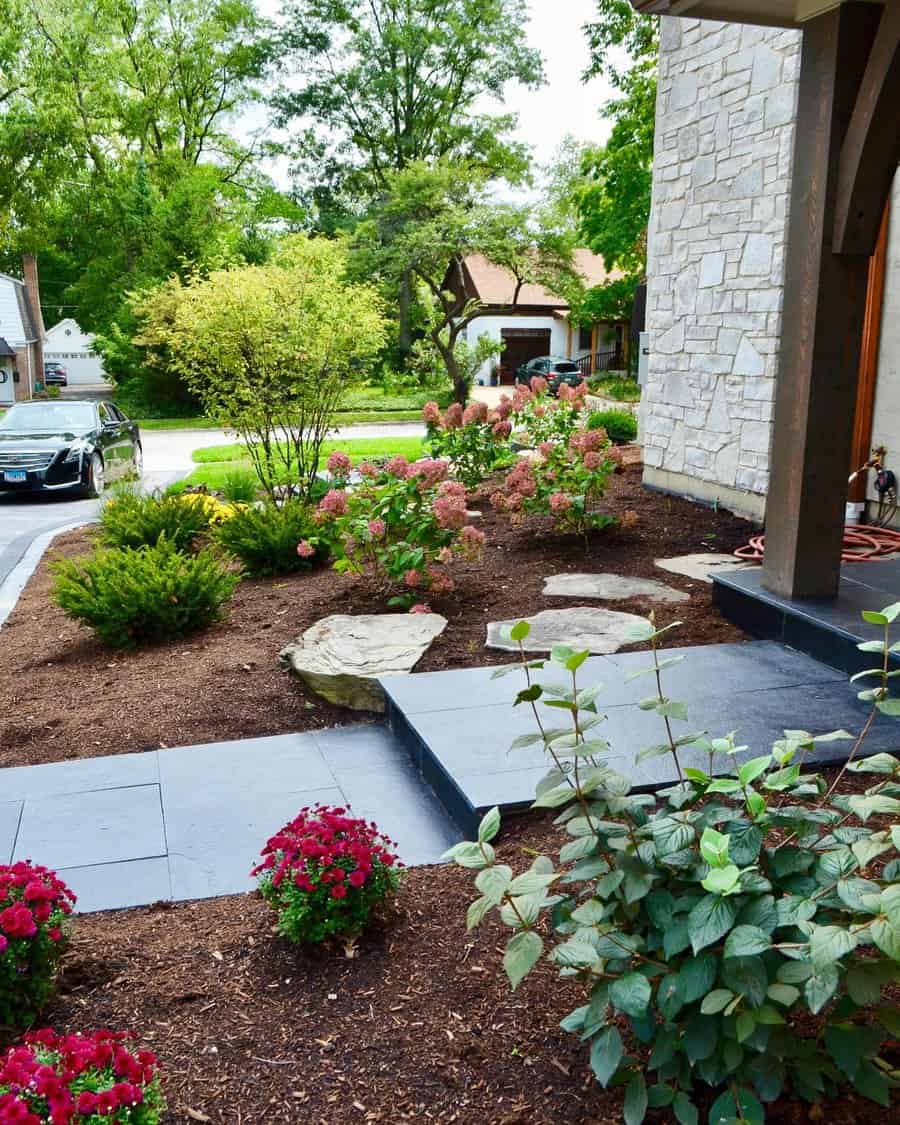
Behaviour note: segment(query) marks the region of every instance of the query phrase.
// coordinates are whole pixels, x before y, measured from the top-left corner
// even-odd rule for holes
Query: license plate
[[[4,473],[4,480],[8,483],[27,483],[27,472],[24,470],[6,470]]]

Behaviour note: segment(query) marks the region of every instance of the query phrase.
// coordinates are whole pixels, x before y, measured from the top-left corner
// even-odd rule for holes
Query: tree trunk
[[[398,348],[402,362],[404,366],[411,350],[412,341],[411,336],[411,276],[408,271],[403,274],[400,285],[398,316],[399,327],[398,336]]]
[[[453,343],[448,346],[440,338],[439,334],[432,334],[432,340],[443,360],[453,388],[454,401],[465,407],[468,401],[470,387],[468,379],[460,367],[454,352]]]

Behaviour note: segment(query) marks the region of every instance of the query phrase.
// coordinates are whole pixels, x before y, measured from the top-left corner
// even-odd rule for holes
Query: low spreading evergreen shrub
[[[270,501],[259,506],[243,508],[215,529],[215,540],[227,551],[240,560],[246,573],[255,576],[273,576],[307,569],[328,559],[329,548],[323,527],[315,522],[312,511],[306,503],[295,498],[278,505]]]
[[[592,430],[604,428],[613,444],[625,444],[635,441],[637,437],[637,421],[633,414],[627,411],[609,410],[591,412],[588,418],[587,428]]]
[[[221,617],[222,607],[235,590],[240,578],[211,547],[190,555],[183,554],[163,535],[154,546],[120,549],[100,549],[84,560],[62,560],[54,564],[55,582],[53,596],[65,613],[89,626],[103,642],[117,649],[171,640],[200,630]]]
[[[200,493],[140,494],[126,488],[114,493],[101,509],[100,524],[100,538],[104,545],[115,548],[135,548],[155,545],[163,535],[177,550],[184,551],[191,549],[199,535],[208,531],[212,525],[231,514],[233,509],[210,496]]]

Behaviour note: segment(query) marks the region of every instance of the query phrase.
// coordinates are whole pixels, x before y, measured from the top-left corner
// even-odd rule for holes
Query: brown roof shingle
[[[492,262],[482,254],[472,254],[465,258],[465,267],[470,279],[474,297],[488,305],[511,306],[515,294],[516,281],[512,273]],[[592,287],[622,277],[619,270],[607,271],[601,256],[584,247],[574,250],[575,264],[586,285]],[[542,286],[534,284],[524,284],[519,294],[517,304],[527,306],[542,306],[551,309],[567,309],[568,303],[564,298],[553,294]]]

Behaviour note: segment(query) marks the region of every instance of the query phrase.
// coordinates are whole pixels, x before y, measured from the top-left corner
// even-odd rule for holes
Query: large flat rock
[[[712,583],[712,574],[717,573],[725,574],[747,568],[748,563],[732,555],[700,552],[676,557],[656,559],[654,564],[661,569],[693,579],[709,583]]]
[[[597,654],[613,653],[625,644],[634,643],[632,631],[636,626],[647,624],[647,620],[640,616],[594,607],[574,607],[574,608],[546,610],[524,619],[531,624],[531,632],[524,642],[525,651],[542,653],[549,652],[554,645],[567,645],[579,651],[587,650]],[[517,652],[519,644],[509,639],[509,631],[518,619],[488,623],[486,647]]]
[[[320,620],[280,653],[282,661],[315,692],[334,704],[357,710],[384,712],[384,695],[377,678],[383,676],[409,673],[448,624],[442,615],[428,614],[333,615]]]
[[[545,578],[543,594],[550,597],[593,598],[612,601],[640,597],[660,602],[672,603],[690,601],[690,595],[654,580],[607,573],[588,574],[584,573],[562,573]]]

